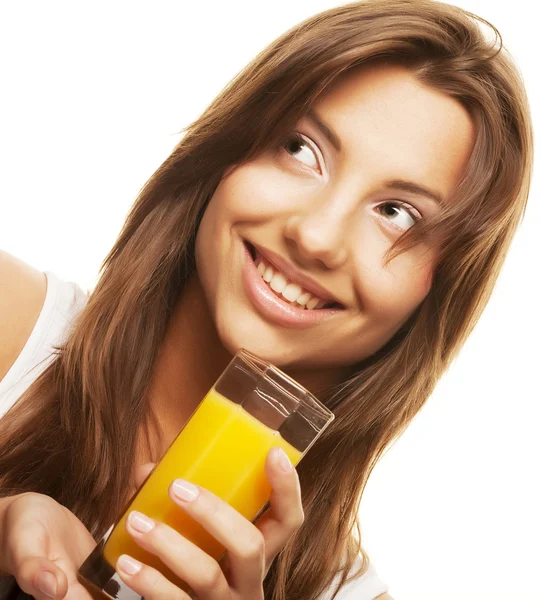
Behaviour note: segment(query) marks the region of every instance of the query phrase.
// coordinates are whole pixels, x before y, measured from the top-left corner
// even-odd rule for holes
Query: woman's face
[[[437,249],[421,243],[383,266],[383,258],[390,245],[420,218],[428,218],[440,209],[439,201],[411,185],[425,188],[444,201],[457,183],[465,167],[473,143],[474,126],[466,110],[455,100],[418,82],[405,68],[393,65],[373,66],[350,72],[340,79],[314,108],[315,115],[333,131],[341,147],[339,152],[309,116],[302,119],[282,146],[225,173],[203,217],[196,240],[196,260],[198,275],[221,342],[232,354],[242,347],[282,367],[315,368],[352,365],[385,345],[418,306],[429,292]],[[339,309],[311,308],[323,291],[312,287],[313,281],[327,291],[326,302],[339,302]],[[311,288],[310,301],[304,309],[293,297],[304,303]],[[246,244],[257,252],[254,262],[246,249]],[[262,256],[264,262],[258,274],[256,267]],[[303,274],[312,281],[300,280]]]

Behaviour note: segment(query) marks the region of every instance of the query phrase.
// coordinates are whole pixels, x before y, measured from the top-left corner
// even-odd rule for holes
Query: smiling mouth
[[[253,245],[245,241],[246,246],[256,267],[262,279],[278,298],[297,308],[308,310],[306,311],[325,309],[344,309],[344,306],[335,301],[327,301],[321,299],[281,273],[266,257],[261,256]]]

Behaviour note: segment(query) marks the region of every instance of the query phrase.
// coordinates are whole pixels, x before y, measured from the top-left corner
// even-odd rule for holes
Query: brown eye
[[[385,202],[377,207],[378,212],[391,222],[393,226],[405,231],[411,227],[423,217],[417,215],[417,211],[407,204],[396,201]]]
[[[318,168],[318,161],[316,153],[302,136],[296,133],[294,133],[285,137],[281,144],[281,145],[290,156],[296,160],[299,160],[311,168]],[[313,164],[309,164],[310,154],[313,159]],[[307,164],[304,160],[308,161]]]

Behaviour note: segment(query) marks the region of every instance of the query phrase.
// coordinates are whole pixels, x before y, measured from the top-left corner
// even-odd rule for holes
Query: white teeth
[[[293,283],[289,283],[282,292],[282,294],[288,301],[293,302],[297,301],[298,297],[301,295],[302,289],[298,284]]]
[[[274,269],[271,265],[267,265],[261,257],[257,257],[256,261],[257,265],[257,270],[265,282],[268,283],[270,288],[292,304],[309,309],[320,308],[324,306],[325,302],[305,291],[298,284],[291,282],[287,283],[287,278],[278,271]]]
[[[299,296],[296,300],[299,304],[305,306],[311,297],[311,294],[306,292],[305,292]]]
[[[270,286],[275,292],[282,293],[285,288],[287,284],[287,280],[280,272],[276,272],[270,282]]]
[[[308,301],[306,305],[307,309],[314,309],[319,303],[319,299],[315,297],[313,297]]]

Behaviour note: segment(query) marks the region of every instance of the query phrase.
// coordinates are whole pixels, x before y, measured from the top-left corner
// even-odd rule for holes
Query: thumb
[[[33,596],[38,600],[49,600],[52,598],[56,600],[61,600],[66,595],[68,588],[68,583],[66,575],[55,563],[41,556],[37,557],[26,558],[20,569],[18,571],[16,579],[19,586],[23,591]]]
[[[135,485],[137,489],[142,486],[143,483],[153,470],[156,464],[151,462],[140,465],[136,467],[134,477]]]
[[[36,494],[28,493],[13,497],[1,515],[0,529],[1,533],[0,564],[3,571],[14,576],[20,588],[38,600],[46,600],[52,598],[59,600],[64,598],[68,589],[68,576],[56,563],[48,558],[51,554],[51,540],[49,529],[42,519],[46,522],[54,518],[55,503],[52,499]]]

